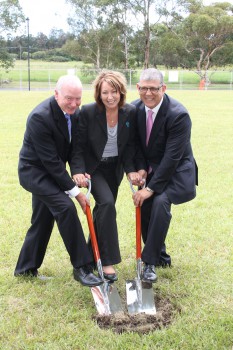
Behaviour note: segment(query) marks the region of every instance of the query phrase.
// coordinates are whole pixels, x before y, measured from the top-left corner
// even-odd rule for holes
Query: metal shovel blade
[[[128,280],[127,279],[126,284],[127,306],[129,315],[130,314],[144,313],[147,314],[154,315],[156,314],[156,310],[154,300],[154,296],[153,292],[152,283],[143,282],[138,278],[133,279],[135,280]]]
[[[133,280],[126,280],[126,287],[127,305],[129,314],[145,313],[153,315],[156,314],[156,310],[154,300],[154,296],[153,292],[152,283],[148,282],[144,282],[141,280],[142,272],[141,246],[141,210],[140,206],[136,206],[136,248],[137,270],[137,277]],[[136,193],[131,182],[130,181],[130,186],[133,193]]]
[[[86,208],[86,212],[87,220],[91,238],[91,242],[94,256],[99,276],[102,278],[103,284],[99,286],[93,287],[91,289],[93,297],[97,310],[100,315],[108,315],[119,312],[123,312],[123,306],[122,308],[121,300],[116,287],[110,282],[105,280],[101,261],[100,256],[95,230],[91,212],[90,207],[87,203]],[[88,178],[88,189],[87,198],[89,199],[91,188],[91,182]]]
[[[114,284],[106,281],[101,285],[96,287],[92,287],[91,289],[93,297],[96,307],[97,310],[100,315],[108,315],[113,314],[119,312],[123,312],[123,309],[120,297],[116,287],[115,288]]]

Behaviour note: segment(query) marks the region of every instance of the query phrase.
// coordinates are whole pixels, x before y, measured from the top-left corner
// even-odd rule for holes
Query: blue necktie
[[[67,121],[68,128],[69,134],[69,139],[71,143],[71,122],[70,115],[66,113],[65,112],[65,117]]]

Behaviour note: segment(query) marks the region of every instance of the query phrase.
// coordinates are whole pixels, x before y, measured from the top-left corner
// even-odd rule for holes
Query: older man
[[[142,227],[142,236],[145,244],[142,253],[142,259],[144,263],[144,267],[142,279],[145,281],[154,282],[157,280],[155,266],[161,266],[171,265],[171,257],[166,253],[165,246],[165,241],[171,218],[171,204],[178,204],[186,202],[193,199],[196,195],[197,173],[197,169],[192,150],[190,141],[191,131],[191,122],[189,114],[185,107],[180,103],[166,94],[166,86],[164,82],[162,73],[156,69],[151,68],[143,71],[140,78],[137,88],[139,93],[140,99],[133,102],[137,110],[137,126],[139,138],[139,142],[144,156],[136,159],[137,169],[142,179],[146,179],[146,187],[136,192],[133,197],[135,206],[141,205]],[[135,184],[138,184],[133,174],[127,174]]]
[[[15,270],[15,276],[38,276],[38,269],[42,263],[55,221],[58,227],[73,266],[74,278],[87,286],[95,286],[101,284],[102,280],[93,274],[89,265],[92,261],[74,203],[70,197],[75,197],[85,213],[87,198],[75,185],[66,168],[66,164],[68,161],[72,172],[72,137],[76,126],[75,115],[81,103],[82,91],[82,84],[76,76],[61,76],[55,87],[55,95],[39,104],[29,115],[22,147],[20,153],[18,171],[20,183],[26,190],[32,193],[32,212],[31,224],[22,247]],[[61,263],[58,259],[58,270]]]

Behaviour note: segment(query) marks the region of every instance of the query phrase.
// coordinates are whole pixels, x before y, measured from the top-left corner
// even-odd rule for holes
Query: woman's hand
[[[77,174],[73,175],[73,179],[75,183],[78,187],[88,187],[87,177],[89,179],[90,179],[90,175],[86,173],[84,174]]]
[[[146,180],[147,172],[144,170],[140,170],[137,172],[132,172],[127,174],[127,176],[128,180],[133,184],[131,185],[140,186],[144,186]]]

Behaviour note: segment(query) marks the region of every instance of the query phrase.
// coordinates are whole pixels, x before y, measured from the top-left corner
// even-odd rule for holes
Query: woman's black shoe
[[[110,281],[114,282],[118,280],[117,274],[116,273],[108,274],[104,272],[103,271],[104,278]]]

